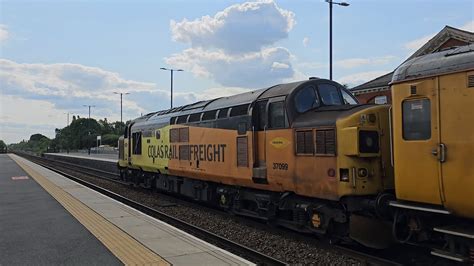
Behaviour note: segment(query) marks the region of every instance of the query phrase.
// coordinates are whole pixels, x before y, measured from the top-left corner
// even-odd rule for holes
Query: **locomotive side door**
[[[129,166],[131,163],[132,145],[132,141],[131,134],[132,136],[131,129],[134,123],[131,123],[127,128],[128,131],[127,138],[128,136],[127,159]]]
[[[393,99],[393,112],[394,148],[395,178],[397,198],[404,200],[441,205],[442,199],[440,185],[440,164],[438,159],[439,151],[438,147],[439,141],[439,108],[438,87],[437,78],[429,78],[423,80],[403,83],[393,85],[392,91]]]
[[[446,75],[439,77],[440,99],[440,141],[438,151],[439,154],[438,159],[441,164],[441,173],[443,185],[443,190],[445,198],[445,206],[449,209],[461,214],[474,218],[474,202],[472,199],[472,188],[474,188],[474,116],[473,108],[474,104],[474,71]]]
[[[268,100],[262,100],[256,102],[252,110],[252,121],[253,141],[254,145],[253,150],[254,154],[253,155],[254,160],[253,164],[252,179],[254,183],[266,184],[268,183],[267,176],[266,153],[266,135],[268,119],[267,110]]]

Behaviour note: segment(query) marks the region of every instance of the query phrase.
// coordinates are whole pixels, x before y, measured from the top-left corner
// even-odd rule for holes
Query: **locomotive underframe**
[[[392,232],[397,242],[428,247],[432,249],[431,254],[437,256],[464,263],[470,262],[474,262],[474,227],[469,219],[460,218],[452,215],[435,213],[426,211],[422,211],[410,209],[396,208],[394,214]]]
[[[290,192],[281,193],[228,185],[185,177],[168,175],[121,167],[119,166],[121,179],[134,185],[150,189],[154,189],[171,194],[175,194],[222,209],[226,210],[233,214],[245,216],[265,221],[271,224],[279,225],[298,232],[330,236],[332,240],[350,241],[350,215],[354,212],[371,217],[377,216],[376,198],[368,197],[357,197],[345,198],[340,201],[332,201],[314,198],[303,197]]]

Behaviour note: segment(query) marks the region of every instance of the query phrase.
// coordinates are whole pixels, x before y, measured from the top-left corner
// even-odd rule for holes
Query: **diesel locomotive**
[[[393,171],[390,162],[389,105],[361,105],[342,85],[329,80],[312,78],[305,81],[278,85],[237,95],[209,100],[148,114],[132,121],[119,141],[119,167],[122,179],[135,184],[179,194],[200,201],[215,205],[236,214],[261,219],[299,231],[320,234],[330,234],[340,239],[348,239],[358,226],[379,223],[378,217],[385,214],[385,210],[394,188]],[[365,234],[352,234],[353,238],[363,242]]]

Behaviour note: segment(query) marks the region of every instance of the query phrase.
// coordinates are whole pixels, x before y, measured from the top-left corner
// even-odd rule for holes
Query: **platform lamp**
[[[178,72],[185,71],[181,69],[171,69],[162,67],[161,69],[160,67],[161,70],[170,71],[171,75],[171,108],[173,108],[173,72],[177,71]]]
[[[91,108],[92,107],[97,107],[94,105],[83,105],[84,107],[88,107],[88,117],[90,120]]]
[[[326,0],[326,1],[329,5],[329,77],[331,81],[332,79],[332,8],[333,4],[334,4],[345,7],[349,6],[351,4],[344,2],[335,2],[331,0]]]
[[[123,99],[123,95],[127,95],[131,93],[125,92],[114,92],[114,94],[120,94],[120,105],[121,109],[120,110],[121,119],[120,121],[122,125],[123,122],[122,117],[122,113],[123,107],[122,109],[123,104],[122,106]]]
[[[62,114],[66,114],[67,116],[67,126],[69,126],[70,122],[69,124],[70,118],[69,120],[70,115],[74,115],[74,113],[67,112]]]

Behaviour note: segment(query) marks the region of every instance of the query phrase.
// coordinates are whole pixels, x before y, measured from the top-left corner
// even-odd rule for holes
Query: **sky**
[[[174,73],[174,106],[240,93],[286,82],[301,80],[313,77],[328,78],[329,8],[324,0],[270,0],[254,1],[194,0],[119,1],[93,0],[6,1],[0,0],[0,138],[7,143],[16,143],[38,132],[52,138],[56,129],[67,126],[67,114],[88,117],[88,105],[92,105],[91,118],[120,121],[120,96],[113,92],[129,92],[123,98],[123,121],[133,119],[143,114],[168,108],[170,104],[170,72],[161,70],[160,67],[184,69]],[[474,0],[345,0],[351,5],[347,7],[335,5],[333,9],[333,79],[352,87],[394,70],[403,61],[447,25],[474,32]]]

